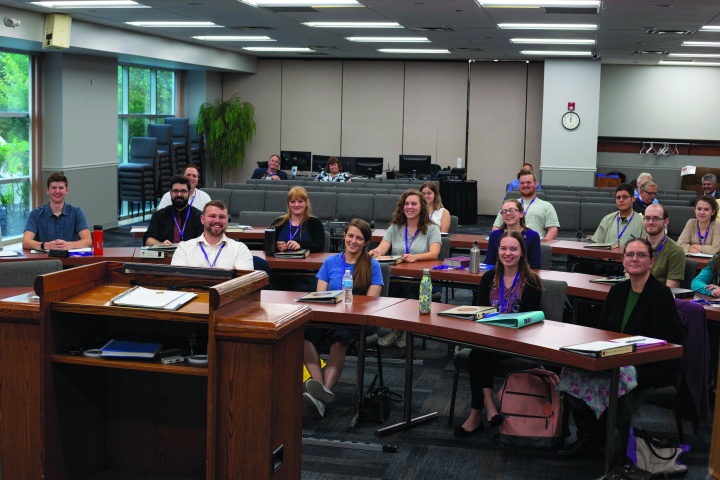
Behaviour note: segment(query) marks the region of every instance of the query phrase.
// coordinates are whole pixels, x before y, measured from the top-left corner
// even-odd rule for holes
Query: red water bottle
[[[102,225],[95,225],[92,237],[93,237],[93,255],[98,256],[103,255],[103,229]]]

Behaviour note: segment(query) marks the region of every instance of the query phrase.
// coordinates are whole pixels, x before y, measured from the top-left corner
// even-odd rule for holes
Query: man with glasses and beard
[[[671,288],[679,287],[684,279],[685,265],[685,253],[682,247],[666,235],[666,228],[669,222],[667,209],[661,204],[648,205],[645,211],[644,222],[644,227],[647,234],[647,239],[651,244],[655,253],[655,260],[651,272],[654,277]]]
[[[224,202],[217,200],[212,200],[205,205],[201,219],[204,229],[203,235],[180,243],[172,258],[172,265],[178,265],[196,267],[232,269],[241,270],[253,270],[253,257],[245,244],[228,238],[225,234],[228,223],[228,209]]]
[[[178,175],[170,178],[172,204],[153,213],[147,230],[143,238],[143,245],[149,246],[161,243],[166,245],[175,244],[188,239],[196,238],[203,233],[203,228],[200,210],[190,206],[188,202],[191,186],[190,180],[184,176]]]

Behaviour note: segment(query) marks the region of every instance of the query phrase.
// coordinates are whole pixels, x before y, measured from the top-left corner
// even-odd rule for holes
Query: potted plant
[[[220,164],[222,178],[222,167],[228,171],[228,182],[232,177],[232,170],[242,166],[244,162],[247,146],[254,137],[256,130],[253,105],[241,100],[237,95],[226,100],[218,99],[213,103],[204,103],[199,110],[197,122],[198,133],[204,134],[210,162]]]

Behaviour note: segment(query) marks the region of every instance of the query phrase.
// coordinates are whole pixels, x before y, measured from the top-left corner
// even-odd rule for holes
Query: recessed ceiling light
[[[112,8],[152,8],[148,6],[143,5],[131,0],[81,0],[59,1],[46,1],[30,2],[31,4],[49,8],[74,9],[81,9],[85,8],[89,9]]]
[[[363,7],[360,3],[355,0],[238,0],[242,3],[257,7],[346,7],[350,6]]]
[[[377,51],[384,53],[412,54],[450,54],[451,52],[445,49],[377,49]]]
[[[699,30],[704,31],[709,31],[720,32],[720,26],[704,26]]]
[[[400,24],[393,22],[303,22],[303,24],[310,27],[323,28],[403,28]]]
[[[669,56],[672,57],[680,57],[703,58],[720,58],[720,53],[714,54],[708,54],[686,53],[670,53]]]
[[[259,52],[315,52],[315,50],[309,48],[303,47],[243,47],[244,50]]]
[[[537,56],[585,56],[589,57],[593,55],[590,51],[539,51],[527,50],[519,52],[524,55]]]
[[[368,43],[378,42],[397,43],[427,43],[431,42],[426,38],[422,37],[346,37],[346,39],[353,42]]]
[[[600,7],[600,0],[475,0],[481,7],[523,7],[528,8],[551,7],[573,7],[577,8],[588,7]]]
[[[501,29],[540,30],[597,30],[597,25],[593,24],[541,24],[519,23],[503,23],[497,25]]]
[[[273,41],[277,41],[266,36],[194,36],[191,37],[199,40],[210,41]]]
[[[686,46],[707,47],[720,47],[720,42],[711,42],[691,41],[686,41],[682,43],[682,46]]]
[[[514,38],[509,40],[513,43],[524,44],[548,44],[589,45],[594,45],[596,40],[588,39],[541,39],[519,38]]]
[[[220,25],[217,25],[212,22],[192,21],[183,22],[165,21],[135,21],[133,22],[124,22],[127,24],[140,27],[220,27]]]
[[[687,66],[720,66],[720,63],[708,62],[704,62],[682,61],[670,61],[664,60],[659,62],[659,65],[664,65]]]

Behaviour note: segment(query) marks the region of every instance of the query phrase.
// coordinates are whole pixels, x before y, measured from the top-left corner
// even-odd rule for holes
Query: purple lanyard
[[[705,245],[707,241],[709,235],[710,223],[708,226],[706,230],[705,235],[703,238],[700,234],[700,232],[699,221],[695,221],[697,222],[697,232],[698,240],[701,245]]]
[[[657,259],[664,246],[666,242],[668,237],[666,235],[663,240],[659,245],[656,251],[655,255],[655,259]]]
[[[524,204],[524,202],[522,198],[520,201],[524,208],[524,213],[526,216],[529,210],[529,209],[532,205],[536,199],[538,197],[535,197],[525,209]]]
[[[500,313],[506,313],[510,305],[510,300],[505,298],[504,276],[500,280]],[[513,291],[517,283],[519,276],[519,272],[517,272],[514,279],[509,293]]]
[[[405,250],[406,254],[410,254],[410,249],[418,234],[419,230],[418,228],[408,243],[408,227],[406,223],[405,232]]]
[[[301,221],[293,232],[293,227],[292,222],[289,218],[288,222],[289,226],[289,236],[288,241],[292,241],[297,234],[300,230],[302,223]]]
[[[624,228],[620,232],[620,222],[621,222],[619,212],[616,218],[616,222],[618,234],[617,238],[619,243],[622,236],[627,228],[630,224],[634,216],[634,211],[628,219],[627,218],[627,223]]]
[[[201,242],[199,245],[205,258],[207,262],[210,266],[210,268],[214,268],[222,251],[226,245],[226,243],[223,243],[223,244],[218,252],[215,257],[212,263],[209,260],[207,253],[204,248]]]
[[[173,219],[177,228],[179,232],[180,236],[181,239],[184,240],[184,232],[187,226],[190,213],[190,206],[187,207],[187,212],[184,224],[183,223],[183,228],[181,229],[179,224],[175,215],[173,215]]]

